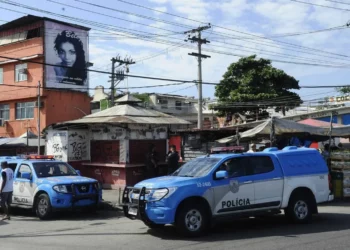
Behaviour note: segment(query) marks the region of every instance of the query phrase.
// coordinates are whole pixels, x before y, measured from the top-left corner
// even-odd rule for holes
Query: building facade
[[[79,118],[90,113],[90,103],[91,99],[88,95],[88,80],[86,67],[88,67],[88,44],[87,37],[89,28],[63,22],[43,17],[28,15],[0,26],[0,137],[17,137],[29,131],[37,135],[46,127],[51,124]],[[40,131],[38,131],[38,120],[40,114],[40,121]],[[40,102],[38,102],[38,92],[40,96]],[[38,87],[40,82],[40,92]]]
[[[150,93],[149,98],[148,106],[158,111],[175,116],[188,121],[191,122],[193,127],[197,127],[198,115],[198,100],[193,97],[189,97],[185,96],[177,95],[164,94]],[[203,127],[206,128],[216,127],[220,126],[218,119],[215,114],[217,113],[209,108],[209,106],[212,102],[208,99],[203,99],[203,107],[202,111],[203,115]]]

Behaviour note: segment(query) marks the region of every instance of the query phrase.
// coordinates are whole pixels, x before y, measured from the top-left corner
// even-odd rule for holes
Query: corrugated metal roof
[[[113,117],[89,117],[91,118],[86,117],[81,119],[65,122],[64,124],[77,124],[106,123],[115,123],[136,124],[175,124],[173,125],[180,124],[191,124],[190,122],[174,117],[146,117],[124,116],[115,116]]]
[[[166,114],[155,110],[145,108],[140,106],[134,105],[123,104],[121,105],[117,105],[102,111],[86,116],[86,118],[104,117],[108,117],[113,116],[113,117],[118,116],[129,116],[150,117],[173,117],[171,116]]]
[[[77,120],[68,121],[63,123],[57,124],[55,125],[74,124],[88,124],[95,123],[128,124],[151,124],[174,125],[184,125],[191,124],[190,122],[161,112],[143,107],[137,105],[121,104],[122,105],[117,105],[102,111],[89,115]],[[125,100],[129,99],[125,96]]]

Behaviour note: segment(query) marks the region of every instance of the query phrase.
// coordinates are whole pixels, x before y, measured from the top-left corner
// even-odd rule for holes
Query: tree
[[[144,93],[132,93],[132,94],[135,98],[140,99],[143,103],[148,104],[150,100],[149,95],[150,94]]]
[[[257,59],[255,55],[243,58],[237,62],[230,65],[219,85],[216,86],[215,95],[218,99],[218,104],[213,108],[223,115],[239,113],[255,119],[268,116],[266,109],[272,106],[277,111],[283,111],[284,115],[286,110],[299,106],[302,102],[298,94],[289,90],[300,89],[298,81],[293,77],[288,75],[284,71],[273,67],[270,60],[262,59]]]
[[[340,88],[335,89],[342,94],[347,95],[349,95],[350,93],[350,87],[344,87]]]

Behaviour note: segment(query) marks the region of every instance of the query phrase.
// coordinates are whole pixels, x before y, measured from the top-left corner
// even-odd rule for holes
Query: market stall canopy
[[[117,105],[96,113],[89,115],[77,120],[68,121],[63,123],[57,124],[55,125],[84,124],[96,124],[100,123],[121,124],[150,124],[173,125],[187,125],[192,123],[185,120],[151,109],[139,105],[140,100],[127,94],[116,101]]]
[[[297,123],[299,122],[289,121],[284,119],[280,119],[274,118],[275,135],[296,135],[307,134],[319,138],[330,137],[330,127],[326,128],[322,127],[318,127]],[[252,139],[258,136],[269,136],[271,131],[272,123],[272,119],[268,120],[252,129],[251,129],[239,134],[240,140],[245,139]],[[334,127],[332,130],[332,137],[350,137],[350,126],[343,126],[341,127]],[[217,140],[217,142],[222,143],[234,142],[237,138],[236,134],[232,136],[228,137]]]
[[[317,127],[330,128],[331,123],[329,122],[322,121],[309,118],[311,119],[307,119],[299,121],[298,122],[298,123],[308,125]],[[334,123],[332,123],[332,126],[335,127],[342,127],[345,125]]]

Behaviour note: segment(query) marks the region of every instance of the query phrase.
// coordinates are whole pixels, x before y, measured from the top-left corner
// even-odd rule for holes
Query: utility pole
[[[111,100],[112,106],[114,106],[114,102],[115,88],[115,68],[116,58],[113,58],[111,59],[112,63],[112,69],[111,84]]]
[[[198,82],[197,86],[198,90],[198,129],[202,129],[203,125],[202,110],[203,106],[202,97],[202,58],[209,58],[211,57],[207,55],[203,55],[201,49],[202,44],[211,43],[207,40],[201,38],[201,32],[203,31],[211,28],[210,24],[207,26],[199,27],[199,28],[184,32],[184,34],[189,34],[187,40],[184,41],[188,42],[186,41],[191,41],[191,43],[197,43],[198,47],[198,53],[189,53],[190,56],[194,56],[197,57],[198,61]],[[198,37],[194,36],[191,37],[190,33],[197,33]]]
[[[116,57],[111,59],[112,63],[112,67],[111,86],[111,102],[113,107],[115,103],[114,98],[115,100],[115,88],[116,84],[115,83],[116,77],[119,82],[118,83],[123,80],[124,80],[125,76],[124,77],[124,72],[123,70],[119,70],[117,74],[115,72],[115,63],[117,63],[118,61],[119,65],[117,67],[124,65],[126,66],[126,71],[128,74],[129,70],[128,66],[136,63],[130,58],[132,57],[125,57],[125,59],[121,59],[120,56],[118,56]]]
[[[38,125],[38,155],[40,155],[40,142],[41,138],[40,133],[41,135],[40,120],[40,106],[41,108],[40,99],[40,91],[41,85],[39,80],[38,85],[38,106],[37,104],[38,108],[38,119],[37,117]],[[28,138],[28,133],[27,136]]]

